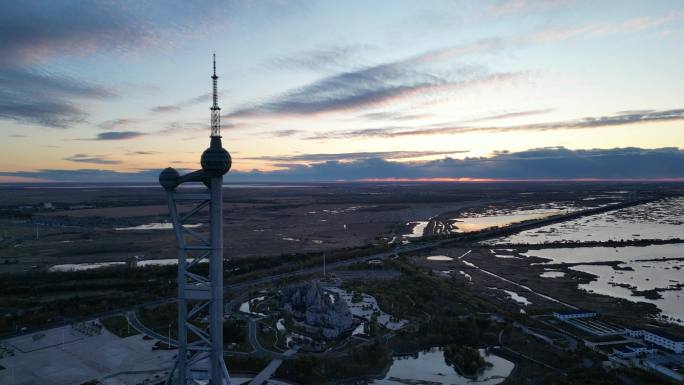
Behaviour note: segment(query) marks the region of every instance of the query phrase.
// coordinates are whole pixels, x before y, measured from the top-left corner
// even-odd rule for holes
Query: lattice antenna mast
[[[230,385],[231,381],[223,356],[223,321],[224,317],[223,296],[223,202],[222,194],[223,176],[230,170],[232,162],[230,155],[222,146],[220,132],[220,109],[217,102],[217,80],[214,54],[213,91],[213,104],[211,108],[211,143],[201,156],[201,169],[184,175],[169,167],[160,174],[159,181],[167,193],[169,209],[177,242],[178,268],[178,350],[176,366],[169,374],[166,385],[196,385],[200,383],[215,385]],[[188,221],[196,222],[205,208],[209,211],[208,235],[188,227]],[[202,182],[208,189],[203,191],[178,191],[178,186],[189,182]],[[205,274],[191,269],[202,261],[209,262],[209,273]],[[186,212],[180,214],[180,210],[195,201],[195,206]],[[204,324],[208,320],[208,327],[197,327]]]
[[[211,137],[220,137],[220,108],[218,105],[218,100],[217,83],[218,77],[216,74],[216,66],[215,53],[213,56],[213,73],[212,77],[213,89],[213,104],[211,108]]]

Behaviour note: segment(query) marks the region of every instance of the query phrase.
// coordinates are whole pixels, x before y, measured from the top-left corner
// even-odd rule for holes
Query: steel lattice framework
[[[213,90],[213,104],[211,108],[211,136],[220,136],[220,108],[218,105],[218,98],[217,83],[218,77],[216,74],[216,69],[215,54],[214,59],[212,82]]]
[[[217,104],[217,80],[215,59],[214,55],[213,100],[211,119],[212,125],[210,146],[202,155],[201,161],[202,169],[182,176],[172,168],[165,169],[160,175],[159,180],[167,193],[168,205],[178,247],[178,352],[176,364],[166,383],[181,385],[208,383],[212,385],[230,385],[231,381],[223,356],[223,200],[222,196],[223,176],[231,167],[231,156],[222,146],[220,133],[219,108]],[[208,188],[201,192],[179,192],[177,187],[186,182],[201,182]],[[190,220],[195,224],[199,223],[208,216],[209,237],[187,226]],[[202,274],[200,269],[189,270],[208,260],[209,264],[208,273]],[[180,213],[180,206],[192,206],[188,212]],[[204,320],[208,320],[208,328],[203,328]]]

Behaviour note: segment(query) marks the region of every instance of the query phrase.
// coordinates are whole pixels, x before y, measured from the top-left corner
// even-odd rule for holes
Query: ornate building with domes
[[[315,280],[307,284],[294,286],[287,289],[283,292],[284,308],[291,313],[295,321],[306,328],[309,332],[319,330],[325,338],[335,338],[346,332],[351,330],[353,326],[353,319],[352,314],[344,300],[340,298],[339,294],[327,291],[321,287],[318,281]]]

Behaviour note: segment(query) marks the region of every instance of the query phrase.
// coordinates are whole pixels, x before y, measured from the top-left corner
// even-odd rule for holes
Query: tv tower
[[[216,62],[214,53],[212,82],[213,86],[213,103],[211,107],[211,125],[210,146],[201,155],[201,169],[182,176],[172,167],[164,169],[159,176],[159,182],[167,193],[168,205],[178,247],[178,354],[174,369],[170,372],[167,384],[183,385],[205,383],[213,385],[230,385],[231,381],[223,356],[223,214],[222,195],[223,175],[229,171],[232,163],[230,154],[222,146],[220,131],[220,107],[218,107]],[[209,211],[209,237],[185,226],[191,218],[196,218],[198,213],[208,207]],[[177,187],[186,182],[201,182],[208,188],[200,192],[178,192]],[[209,264],[208,275],[192,268],[208,260]],[[183,204],[194,203],[194,207],[185,213],[179,213],[179,202]],[[193,322],[206,317],[209,321],[208,329],[202,328],[200,322]]]

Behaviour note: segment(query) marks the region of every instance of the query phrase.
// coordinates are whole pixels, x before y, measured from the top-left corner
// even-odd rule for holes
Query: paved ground
[[[267,381],[276,371],[282,363],[282,359],[274,359],[255,377],[249,383],[249,385],[260,385]],[[283,354],[286,356],[291,356],[296,353],[297,349],[290,349]]]
[[[13,350],[16,355],[1,358],[0,363],[5,369],[0,371],[0,384],[17,385],[39,384],[44,385],[66,385],[79,384],[94,379],[100,379],[107,385],[137,384],[146,379],[164,378],[165,373],[172,364],[175,351],[152,351],[154,340],[143,340],[141,334],[123,339],[103,330],[101,334],[89,336],[78,333],[67,326],[44,331],[39,333],[46,335],[31,343],[34,335],[22,336],[2,341],[3,345]],[[65,336],[63,345],[62,334]]]

